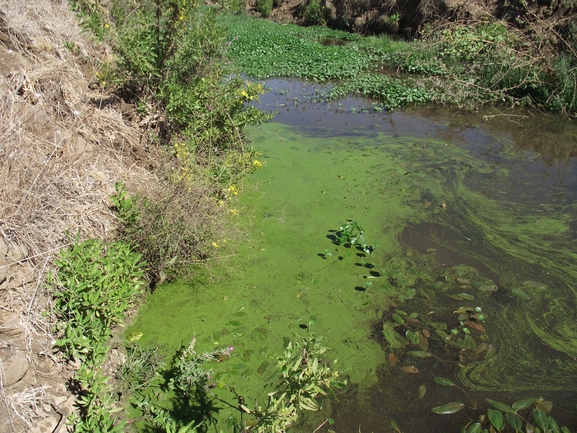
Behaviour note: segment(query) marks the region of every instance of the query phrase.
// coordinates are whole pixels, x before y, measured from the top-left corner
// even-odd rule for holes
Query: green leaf
[[[517,430],[521,430],[522,428],[522,422],[520,418],[516,415],[509,413],[506,414],[506,419],[508,423],[513,429]]]
[[[503,414],[501,411],[492,409],[488,409],[487,411],[487,415],[492,425],[498,430],[502,430],[504,427],[504,421]]]
[[[471,424],[467,430],[467,432],[465,433],[480,433],[482,429],[482,425],[478,422]]]
[[[559,426],[555,419],[550,416],[548,417],[549,423],[549,427],[551,432],[554,433],[561,433],[560,427]]]
[[[522,289],[518,287],[512,289],[512,292],[520,298],[524,300],[531,300],[532,298]]]
[[[532,406],[536,399],[534,398],[530,398],[526,399],[517,401],[512,404],[512,408],[516,411],[523,410]]]
[[[456,413],[460,411],[465,407],[463,403],[457,402],[452,402],[444,405],[433,408],[431,411],[436,414],[452,414]]]
[[[535,421],[540,428],[544,431],[546,432],[547,431],[549,426],[549,422],[548,418],[546,414],[543,410],[539,409],[533,409],[532,413]]]
[[[418,391],[418,398],[421,399],[423,398],[426,393],[427,389],[425,384],[421,384]]]
[[[422,358],[427,358],[432,356],[432,354],[428,352],[424,351],[408,351],[407,354],[411,356]]]
[[[434,382],[443,386],[454,386],[454,383],[450,380],[446,378],[436,376],[435,378],[434,376]]]
[[[511,407],[503,403],[487,398],[486,397],[486,401],[496,408],[506,413],[514,414],[515,412]]]

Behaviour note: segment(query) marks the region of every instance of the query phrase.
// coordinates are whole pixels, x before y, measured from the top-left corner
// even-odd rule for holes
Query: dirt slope
[[[0,432],[64,432],[66,416],[73,410],[74,399],[66,389],[76,366],[65,363],[53,349],[51,298],[43,285],[54,255],[59,248],[71,242],[70,234],[80,233],[80,238],[111,238],[116,219],[109,208],[109,197],[116,181],[130,181],[133,185],[150,180],[152,175],[146,168],[151,164],[142,145],[146,139],[131,108],[94,81],[99,65],[108,60],[106,49],[91,42],[80,30],[65,1],[37,0],[30,2],[7,0],[0,3],[0,336]]]

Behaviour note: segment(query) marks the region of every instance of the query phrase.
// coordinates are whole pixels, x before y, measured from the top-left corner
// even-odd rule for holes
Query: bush
[[[303,17],[306,24],[311,25],[324,25],[325,23],[324,15],[319,0],[308,0],[306,7],[304,8]]]
[[[216,24],[217,7],[201,6],[201,0],[147,0],[136,2],[129,0],[70,0],[72,7],[79,15],[84,26],[94,32],[97,38],[108,42],[116,56],[115,66],[105,73],[106,78],[122,88],[122,95],[138,102],[143,115],[148,115],[149,125],[161,131],[160,138],[163,143],[189,138],[194,141],[196,152],[218,149],[243,148],[243,128],[247,125],[257,124],[270,118],[259,110],[244,106],[245,99],[239,96],[243,91],[248,93],[247,87],[242,80],[226,78],[232,74],[224,68],[224,30]]]
[[[257,4],[256,5],[258,10],[263,18],[265,18],[269,17],[272,11],[273,5],[273,0],[257,0]]]
[[[186,275],[192,271],[192,265],[202,262],[210,256],[212,251],[219,246],[224,232],[223,210],[214,197],[215,190],[209,185],[192,184],[185,182],[176,183],[165,181],[149,186],[147,190],[136,193],[133,197],[129,197],[123,184],[116,183],[117,195],[112,198],[120,219],[119,237],[136,249],[148,263],[147,271],[153,287],[167,279],[179,275]]]

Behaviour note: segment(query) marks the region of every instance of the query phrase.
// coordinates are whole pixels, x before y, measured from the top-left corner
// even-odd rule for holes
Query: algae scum
[[[200,350],[234,345],[231,359],[217,365],[219,377],[249,399],[265,402],[268,378],[273,374],[277,356],[283,351],[283,338],[310,333],[323,337],[330,356],[350,382],[339,395],[339,401],[325,401],[322,415],[307,417],[294,431],[313,431],[327,415],[335,422],[320,431],[405,432],[456,432],[487,410],[486,397],[509,404],[526,397],[541,397],[554,403],[551,415],[574,430],[577,425],[577,330],[576,313],[577,252],[575,247],[577,172],[573,150],[577,144],[577,128],[553,120],[520,119],[521,126],[496,116],[488,122],[449,113],[362,113],[358,106],[367,102],[352,99],[330,106],[303,102],[301,84],[275,80],[269,84],[277,90],[263,97],[262,107],[280,110],[275,122],[252,131],[253,140],[263,152],[264,169],[256,171],[241,193],[239,208],[249,228],[249,241],[231,249],[237,254],[224,258],[212,272],[221,274],[215,281],[169,284],[156,289],[128,332],[142,332],[142,344],[164,345],[169,351],[196,336]],[[339,241],[345,222],[354,220],[363,230],[365,249]],[[430,409],[451,402],[462,402],[466,407],[455,415],[435,415]],[[234,410],[223,406],[219,416],[224,421]],[[235,401],[226,389],[216,391],[222,398]],[[442,377],[458,386],[442,386]]]

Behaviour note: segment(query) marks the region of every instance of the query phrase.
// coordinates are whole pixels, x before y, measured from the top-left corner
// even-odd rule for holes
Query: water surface
[[[331,358],[351,383],[336,402],[326,401],[321,415],[307,418],[295,431],[312,431],[326,417],[334,418],[334,425],[325,425],[321,431],[390,432],[393,419],[403,432],[457,432],[487,408],[486,397],[509,403],[522,398],[539,397],[555,402],[551,415],[574,430],[577,426],[574,409],[577,398],[576,246],[577,127],[565,120],[527,112],[471,114],[436,110],[388,113],[372,110],[370,101],[351,99],[337,103],[313,103],[316,89],[294,82],[277,80],[267,83],[274,90],[261,98],[262,109],[279,111],[275,121],[250,131],[254,142],[263,152],[264,169],[258,170],[243,188],[238,204],[249,231],[249,241],[227,247],[233,256],[223,258],[213,270],[219,277],[188,283],[179,282],[160,287],[141,310],[130,331],[142,331],[144,344],[161,344],[170,350],[196,336],[201,349],[234,345],[233,358],[217,366],[224,381],[263,404],[276,358],[283,348],[283,337],[295,338],[311,332],[323,337]],[[334,233],[348,219],[363,226],[367,243],[378,246],[371,255],[334,243]],[[442,324],[464,338],[466,326],[475,346],[466,350],[450,347],[434,332]],[[453,401],[461,401],[469,407],[456,415],[433,415],[429,409]],[[435,376],[447,377],[468,391],[481,412],[455,387],[443,387],[433,382]],[[456,310],[469,307],[482,310],[482,319],[457,317]],[[386,327],[402,340],[405,347],[394,347],[382,334]],[[407,331],[431,335],[411,345]],[[435,356],[424,358],[412,356],[408,352],[424,349]],[[425,384],[426,396],[418,399],[418,389]],[[232,412],[224,406],[220,415],[223,420]],[[402,367],[414,367],[419,373],[405,373]],[[492,346],[490,357],[481,347]],[[233,400],[224,390],[221,397]]]

